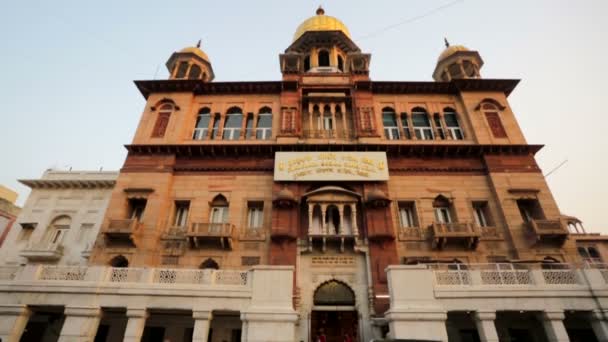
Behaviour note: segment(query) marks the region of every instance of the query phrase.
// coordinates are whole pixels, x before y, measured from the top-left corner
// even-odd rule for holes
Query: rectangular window
[[[437,222],[440,223],[450,223],[452,222],[450,212],[450,207],[441,206],[439,207],[435,207],[435,217]]]
[[[485,201],[477,201],[472,204],[473,206],[475,221],[478,227],[483,227],[494,226],[489,212],[488,203]]]
[[[263,202],[248,202],[248,206],[247,227],[249,229],[258,229],[262,228],[263,224]]]
[[[94,229],[94,224],[92,223],[82,223],[80,229],[78,237],[78,241],[80,242],[89,240],[89,239],[92,235],[93,227]]]
[[[444,114],[444,118],[447,128],[450,132],[451,135],[453,139],[458,140],[463,140],[464,136],[459,124],[456,113],[449,112]]]
[[[417,140],[430,140],[434,139],[433,131],[431,125],[430,121],[426,112],[412,112],[412,122]]]
[[[129,217],[130,219],[134,219],[141,220],[142,217],[146,206],[147,200],[145,199],[130,199],[128,200],[129,212]]]
[[[524,222],[529,222],[533,220],[540,220],[544,219],[544,215],[537,199],[518,199],[517,203],[519,210]]]
[[[408,228],[417,227],[418,225],[415,219],[415,207],[414,202],[400,202],[398,210],[399,212],[399,216],[400,226],[403,228]]]
[[[173,223],[174,227],[185,227],[187,224],[189,210],[190,202],[188,201],[176,201],[175,204],[175,212],[174,221]]]
[[[211,208],[211,216],[210,223],[215,223],[219,224],[228,222],[228,207],[226,206],[215,206]]]

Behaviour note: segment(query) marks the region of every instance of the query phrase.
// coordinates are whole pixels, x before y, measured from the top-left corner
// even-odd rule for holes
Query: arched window
[[[193,64],[190,69],[188,76],[188,79],[199,79],[199,78],[201,74],[201,69],[198,65],[194,64]]]
[[[310,61],[310,57],[308,54],[304,59],[304,70],[305,72],[309,71],[311,67]]]
[[[127,258],[122,255],[118,255],[110,260],[109,265],[113,267],[120,268],[125,268],[129,266],[129,262]]]
[[[444,120],[448,131],[451,136],[454,140],[464,140],[464,134],[458,120],[456,111],[453,108],[447,107],[443,109],[444,116]]]
[[[268,107],[264,107],[259,110],[258,116],[256,134],[256,139],[261,140],[267,140],[271,138],[272,134],[272,110]]]
[[[315,235],[319,235],[323,234],[322,227],[323,229],[322,220],[322,214],[320,205],[316,204],[313,208],[313,212],[312,219],[313,220],[312,225],[313,234]]]
[[[393,108],[389,107],[382,108],[382,114],[384,129],[385,138],[389,140],[396,140],[400,138],[399,129],[397,121],[396,114]]]
[[[433,202],[433,205],[435,213],[435,218],[437,223],[449,223],[453,222],[452,215],[451,204],[449,200],[442,195],[438,195]]]
[[[209,269],[218,270],[219,268],[219,267],[218,263],[214,260],[210,258],[209,258],[200,264],[199,268],[202,269]]]
[[[435,113],[433,116],[434,121],[437,133],[440,139],[445,140],[446,138],[445,132],[444,132],[441,120],[439,113]]]
[[[216,139],[219,133],[219,130],[221,118],[219,114],[217,113],[215,114],[211,135],[211,139]]]
[[[353,290],[345,284],[339,281],[331,280],[319,286],[315,291],[313,298],[314,305],[346,306],[355,306],[355,295]]]
[[[488,102],[481,104],[481,111],[483,112],[489,127],[492,133],[495,138],[507,138],[507,134],[505,129],[501,121],[499,114],[499,110],[495,104]]]
[[[342,56],[339,55],[338,58],[338,69],[343,72],[344,70],[344,62]]]
[[[330,66],[330,62],[329,53],[327,50],[322,50],[318,52],[318,66],[321,67],[328,67]]]
[[[353,213],[350,205],[345,205],[344,210],[344,214],[343,230],[345,235],[352,235],[354,234],[353,227]]]
[[[322,126],[324,131],[329,131],[333,130],[333,120],[331,112],[331,108],[329,105],[325,105],[323,111]]]
[[[325,221],[328,232],[331,235],[338,235],[340,232],[340,224],[341,226],[340,218],[340,214],[338,208],[334,205],[329,205],[326,210]]]
[[[470,78],[474,78],[478,77],[477,71],[475,65],[471,61],[467,60],[463,60],[463,68],[466,76]]]
[[[71,217],[64,215],[56,217],[49,226],[47,231],[45,240],[50,243],[56,245],[61,243],[69,230],[71,223]]]
[[[213,201],[211,202],[210,221],[209,231],[212,232],[219,233],[224,225],[224,224],[228,223],[228,214],[229,204],[226,198],[223,195],[219,194],[214,197]]]
[[[411,133],[409,127],[409,121],[407,113],[403,112],[401,114],[401,121],[403,129],[405,136],[407,139],[411,139]]]
[[[419,107],[415,107],[412,111],[412,122],[416,138],[420,140],[430,140],[434,139],[434,135],[427,111],[423,108]]]
[[[168,103],[164,103],[166,104],[162,104],[158,111],[157,119],[152,132],[152,137],[163,137],[167,128],[171,114],[174,108],[172,104]]]
[[[253,113],[248,113],[246,119],[246,126],[245,139],[252,139],[254,135],[254,128],[253,123],[254,125],[254,120]]]
[[[209,125],[211,118],[211,111],[208,107],[204,107],[199,111],[193,135],[193,139],[197,140],[201,140],[206,139],[208,135]]]
[[[241,130],[243,118],[242,110],[238,107],[231,107],[227,112],[223,130],[223,140],[238,140],[240,137]]]
[[[188,62],[182,61],[184,62],[180,62],[176,73],[175,78],[179,78],[177,79],[184,78],[186,75],[186,73],[188,69]]]

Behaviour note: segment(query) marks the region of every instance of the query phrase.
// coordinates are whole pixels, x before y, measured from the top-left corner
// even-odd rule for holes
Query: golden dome
[[[307,19],[299,25],[294,35],[293,40],[294,42],[299,38],[306,32],[311,31],[340,31],[345,34],[349,38],[351,38],[350,33],[346,25],[336,18],[331,16],[326,16],[323,9],[320,6],[317,10],[316,15],[311,17]]]
[[[469,49],[461,45],[450,45],[441,53],[438,59],[438,61],[439,61],[443,60],[456,53],[456,52],[465,51],[470,51]]]
[[[208,62],[210,62],[209,58],[206,53],[202,51],[199,47],[187,47],[179,51],[181,53],[192,53],[196,55],[204,60]]]

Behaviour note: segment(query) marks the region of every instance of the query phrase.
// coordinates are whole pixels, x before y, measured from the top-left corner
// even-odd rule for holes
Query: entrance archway
[[[353,341],[359,341],[359,325],[358,314],[355,308],[356,299],[354,291],[346,284],[337,280],[330,280],[320,285],[315,291],[313,295],[313,302],[314,306],[311,315],[311,323],[310,340],[315,342],[319,335],[325,335],[326,342],[340,342],[344,341],[345,336],[349,335]]]

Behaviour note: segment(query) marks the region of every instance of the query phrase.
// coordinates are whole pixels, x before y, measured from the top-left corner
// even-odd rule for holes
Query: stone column
[[[331,135],[333,135],[330,137],[335,138],[336,136],[336,131],[337,133],[336,126],[335,105],[334,103],[330,103],[330,111],[332,119]]]
[[[309,124],[309,130],[311,133],[309,134],[312,134],[313,126],[313,108],[314,108],[313,104],[309,102],[308,108]],[[309,136],[310,138],[310,135]]]
[[[313,218],[314,208],[314,204],[310,203],[308,203],[308,217],[309,221],[308,234],[311,235],[313,234]]]
[[[193,317],[195,321],[194,325],[194,329],[192,342],[207,342],[212,318],[212,312],[208,311],[193,311]]]
[[[563,322],[565,315],[563,311],[546,311],[548,312],[543,312],[542,317],[543,325],[549,342],[568,342],[570,341],[565,328]]]
[[[32,313],[26,305],[0,305],[0,340],[4,342],[18,342],[22,335],[29,319]]]
[[[101,318],[101,309],[98,307],[66,307],[64,313],[66,317],[59,337],[58,342],[82,342],[80,341],[91,342],[94,340]]]
[[[356,204],[351,204],[352,225],[353,233],[354,236],[358,236],[359,234],[358,230],[357,217]]]
[[[138,308],[128,308],[126,313],[128,320],[124,336],[124,342],[140,342],[143,334],[148,313],[146,309]]]
[[[321,213],[322,215],[321,220],[322,218],[321,227],[321,231],[322,229],[321,235],[326,235],[327,233],[326,214],[327,208],[327,204],[321,204]]]
[[[478,333],[482,342],[499,342],[497,331],[495,325],[496,313],[492,311],[490,312],[476,312],[474,318]]]
[[[345,232],[344,209],[344,204],[339,204],[338,206],[340,222],[339,225],[339,234],[341,235],[345,235],[346,231]]]
[[[591,326],[596,337],[598,341],[608,341],[608,321],[606,316],[608,316],[608,312],[599,310],[594,310],[591,314]]]
[[[346,110],[345,105],[344,103],[340,103],[341,114],[342,116],[342,120],[343,134],[342,138],[347,138],[348,132],[346,118]]]

